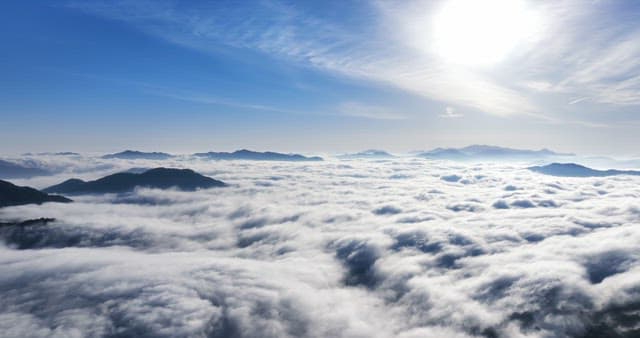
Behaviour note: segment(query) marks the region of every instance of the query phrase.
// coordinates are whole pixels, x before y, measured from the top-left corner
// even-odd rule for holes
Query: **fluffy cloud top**
[[[54,217],[58,220],[45,226],[0,227],[0,331],[6,337],[96,337],[100,336],[175,337],[603,337],[631,337],[638,334],[640,233],[637,228],[639,217],[640,178],[625,176],[601,178],[560,178],[538,175],[515,165],[481,164],[455,164],[417,159],[327,161],[320,163],[273,163],[230,161],[215,162],[178,158],[170,164],[192,168],[232,184],[227,188],[188,192],[141,189],[129,194],[79,197],[74,204],[11,207],[0,210],[1,219]],[[73,166],[54,177],[24,182],[42,186],[82,171],[83,178],[95,178],[108,169],[92,159],[77,159]],[[152,162],[115,160],[110,170],[155,166]]]

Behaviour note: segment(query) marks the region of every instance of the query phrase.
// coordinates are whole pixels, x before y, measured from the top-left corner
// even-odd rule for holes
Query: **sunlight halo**
[[[540,19],[536,12],[529,8],[523,0],[486,0],[482,1],[466,0],[449,0],[442,5],[432,22],[432,40],[434,51],[446,62],[470,66],[490,66],[501,61],[519,44],[536,32],[540,25]]]

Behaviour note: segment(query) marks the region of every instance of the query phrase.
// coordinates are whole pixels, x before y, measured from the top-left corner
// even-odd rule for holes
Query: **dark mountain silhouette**
[[[0,178],[8,179],[21,178],[29,178],[37,176],[43,176],[52,175],[49,171],[42,169],[34,167],[29,167],[14,163],[2,160],[0,160]]]
[[[599,170],[593,169],[574,163],[552,163],[544,166],[534,166],[527,168],[532,171],[552,176],[571,177],[601,177],[619,175],[640,175],[640,171],[626,170],[617,170],[613,169],[605,170]]]
[[[30,219],[22,221],[2,222],[0,222],[0,227],[6,227],[13,226],[24,227],[31,226],[46,225],[51,222],[53,222],[56,220],[53,218],[39,218],[37,219]]]
[[[40,204],[46,202],[71,202],[71,200],[62,196],[52,195],[45,193],[29,187],[25,187],[17,186],[9,182],[0,180],[0,207],[12,206],[28,204]]]
[[[573,154],[567,154],[557,153],[547,149],[535,150],[531,150],[515,149],[495,146],[483,145],[473,145],[462,148],[438,148],[417,154],[418,157],[463,161],[466,160],[510,160],[525,160],[545,158],[557,156],[573,156]]]
[[[108,154],[101,157],[104,159],[136,159],[157,160],[166,160],[175,156],[167,153],[159,152],[144,152],[129,150],[125,150],[125,151],[113,154]]]
[[[88,182],[78,179],[74,178],[65,181],[59,184],[48,187],[41,191],[48,192],[52,192],[69,193],[81,190]]]
[[[51,193],[80,194],[107,193],[118,193],[131,191],[137,187],[159,188],[160,189],[177,188],[181,190],[191,191],[202,188],[223,187],[227,185],[225,183],[199,174],[189,169],[154,168],[141,173],[129,173],[131,172],[118,173],[101,178],[97,180],[86,182],[79,179],[71,179],[43,190],[45,192]]]
[[[338,158],[345,159],[358,159],[360,158],[379,159],[391,158],[396,157],[387,152],[382,150],[369,149],[369,150],[362,151],[357,153],[349,154],[345,154],[337,156]]]
[[[66,152],[48,152],[32,153],[28,152],[21,155],[28,156],[43,156],[47,155],[62,156],[80,156],[80,154],[78,153],[72,152],[68,152],[64,151]]]
[[[249,160],[272,161],[322,161],[322,157],[308,157],[297,154],[288,154],[272,152],[258,152],[242,149],[243,150],[238,150],[231,153],[227,152],[218,152],[196,153],[194,156],[217,160]]]

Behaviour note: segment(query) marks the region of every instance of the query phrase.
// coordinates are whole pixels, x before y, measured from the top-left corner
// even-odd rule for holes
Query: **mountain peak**
[[[111,193],[118,193],[131,191],[138,187],[143,187],[163,189],[174,188],[188,191],[227,186],[224,182],[199,174],[190,169],[183,169],[165,168],[161,167],[148,170],[142,173],[123,172],[114,174],[92,181],[87,182],[77,179],[71,179],[45,189],[42,191],[59,193],[74,194]]]
[[[6,181],[0,180],[0,207],[13,206],[28,204],[41,204],[47,202],[59,202],[66,203],[73,201],[63,196],[52,195],[42,192],[30,187],[18,186]]]
[[[322,161],[323,159],[317,156],[309,157],[298,154],[289,154],[273,152],[269,151],[265,152],[259,152],[246,149],[242,149],[232,152],[218,152],[196,153],[193,156],[215,160],[247,160],[270,161]]]
[[[418,154],[419,157],[436,159],[459,160],[528,160],[552,157],[557,156],[571,156],[574,154],[567,154],[557,153],[548,149],[534,150],[519,149],[490,145],[475,144],[460,148],[436,148],[432,150]]]
[[[533,166],[526,169],[528,169],[535,172],[547,175],[565,177],[601,177],[619,175],[640,175],[640,171],[608,169],[609,170],[598,170],[574,163],[554,163],[542,166]]]
[[[387,152],[383,150],[373,149],[368,149],[363,151],[355,153],[349,154],[345,154],[337,156],[339,158],[345,159],[368,158],[376,158],[380,159],[385,158],[390,158],[394,157],[394,156]]]
[[[144,152],[132,150],[126,150],[118,153],[108,154],[101,157],[104,159],[135,159],[158,160],[166,160],[175,156],[167,153],[159,152]]]

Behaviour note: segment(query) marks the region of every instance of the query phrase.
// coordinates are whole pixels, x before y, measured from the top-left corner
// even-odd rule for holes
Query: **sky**
[[[564,1],[488,0],[483,2],[459,0],[425,1],[131,1],[4,1],[0,19],[0,153],[15,153],[31,151],[114,151],[129,148],[152,151],[187,152],[244,148],[293,152],[344,152],[375,148],[398,152],[476,144],[488,144],[589,154],[640,156],[637,145],[640,122],[637,112],[640,102],[640,4],[632,1]]]

